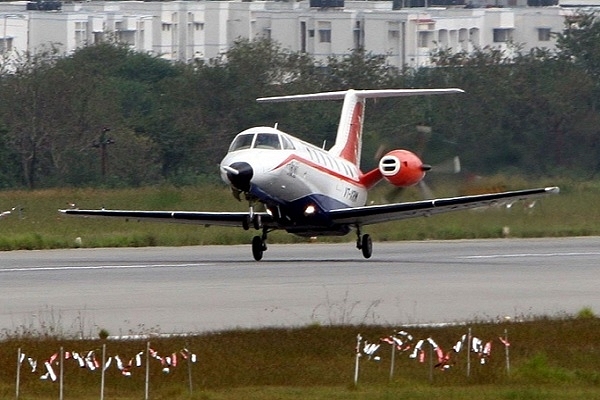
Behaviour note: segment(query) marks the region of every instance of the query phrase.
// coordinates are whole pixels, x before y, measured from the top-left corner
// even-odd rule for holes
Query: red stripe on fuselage
[[[296,161],[318,170],[326,174],[331,176],[353,184],[359,186],[363,186],[362,183],[354,178],[341,174],[335,171],[318,164],[294,154],[287,158],[278,165],[271,170],[274,171],[278,169],[283,167],[288,164],[292,161]]]

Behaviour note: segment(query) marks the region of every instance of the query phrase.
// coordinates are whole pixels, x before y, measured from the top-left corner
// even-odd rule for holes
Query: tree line
[[[239,40],[224,55],[208,62],[173,63],[156,56],[133,51],[124,44],[107,42],[86,46],[64,57],[51,48],[32,54],[20,54],[16,63],[0,62],[0,188],[29,188],[75,186],[137,186],[168,182],[179,185],[196,184],[217,179],[217,165],[235,134],[250,126],[278,124],[279,128],[318,145],[333,145],[341,103],[331,102],[256,104],[256,97],[348,89],[458,87],[467,91],[461,95],[388,99],[367,104],[362,168],[373,167],[382,148],[403,147],[417,151],[431,164],[457,154],[468,169],[483,174],[515,171],[526,176],[577,175],[592,179],[600,170],[600,143],[598,139],[600,87],[600,27],[594,13],[582,13],[565,21],[564,30],[556,34],[557,50],[540,49],[524,52],[514,43],[507,52],[485,47],[472,53],[438,50],[431,55],[434,67],[397,69],[386,63],[386,56],[353,49],[345,57],[318,62],[309,55],[290,51],[269,39]]]

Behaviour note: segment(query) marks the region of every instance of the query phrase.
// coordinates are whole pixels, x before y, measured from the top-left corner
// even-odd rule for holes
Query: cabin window
[[[233,141],[230,146],[229,151],[230,152],[246,149],[248,149],[251,147],[254,136],[253,134],[239,134]]]

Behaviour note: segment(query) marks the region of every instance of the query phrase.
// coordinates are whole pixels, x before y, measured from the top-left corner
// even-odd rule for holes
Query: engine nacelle
[[[398,149],[389,152],[383,156],[379,162],[379,170],[385,179],[397,187],[407,187],[412,186],[418,183],[424,178],[425,174],[431,167],[423,163],[418,156],[407,150]]]

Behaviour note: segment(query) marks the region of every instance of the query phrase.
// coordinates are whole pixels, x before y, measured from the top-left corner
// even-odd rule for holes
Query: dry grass
[[[150,391],[152,399],[232,399],[242,397],[249,399],[345,398],[352,399],[382,399],[400,396],[412,398],[518,398],[589,398],[596,398],[600,393],[600,374],[596,365],[600,352],[597,344],[600,339],[600,320],[585,313],[586,317],[533,318],[528,321],[516,323],[482,323],[445,327],[403,327],[417,339],[431,337],[443,348],[449,350],[470,326],[474,336],[494,342],[492,354],[485,365],[478,364],[475,354],[471,358],[471,375],[467,378],[467,354],[464,350],[455,356],[455,364],[448,370],[430,369],[429,358],[422,364],[408,357],[406,353],[397,353],[395,361],[395,375],[390,383],[390,347],[384,344],[378,353],[380,362],[362,357],[358,388],[353,386],[356,334],[360,334],[373,343],[401,327],[371,326],[310,326],[301,328],[230,331],[180,337],[127,340],[78,340],[32,337],[6,337],[1,343],[0,398],[14,397],[17,349],[41,361],[62,347],[71,351],[99,350],[106,343],[108,355],[118,354],[123,358],[133,357],[138,351],[145,350],[147,339],[159,354],[166,355],[185,347],[195,352],[199,361],[191,366],[193,394],[189,394],[187,363],[181,363],[168,374],[162,373],[159,361],[151,360]],[[74,361],[68,359],[65,363],[64,388],[67,398],[98,398],[100,390],[100,373],[78,368]],[[132,377],[123,377],[115,367],[106,370],[106,399],[130,399],[143,398],[145,368],[134,368]],[[24,399],[56,398],[58,391],[58,384],[38,379],[41,373],[31,373],[25,362],[21,370],[21,392]],[[510,375],[506,370],[504,348],[497,339],[506,329],[510,339]]]

